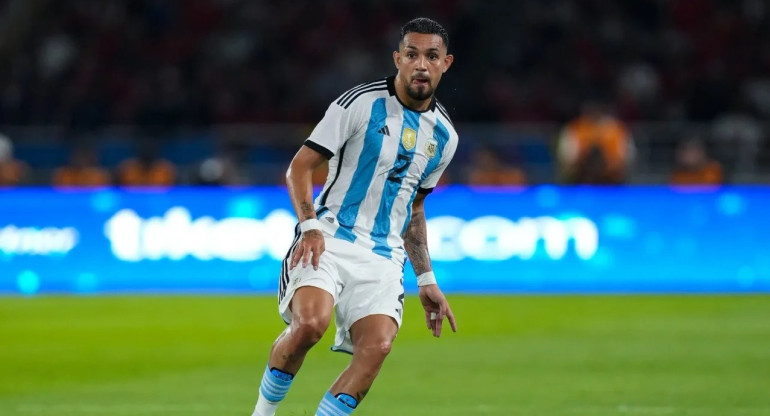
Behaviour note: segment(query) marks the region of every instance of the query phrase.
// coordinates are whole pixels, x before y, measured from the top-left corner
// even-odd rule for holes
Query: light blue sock
[[[357,403],[355,399],[346,394],[341,394],[339,398],[334,397],[331,393],[327,391],[320,403],[315,415],[318,416],[346,416],[351,415]]]
[[[265,371],[260,387],[260,393],[268,400],[272,402],[278,402],[284,399],[292,383],[294,376],[276,369],[270,370],[268,366]]]

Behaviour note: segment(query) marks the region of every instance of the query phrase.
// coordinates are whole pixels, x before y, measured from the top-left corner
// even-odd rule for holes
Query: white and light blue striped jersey
[[[406,258],[402,236],[411,218],[411,206],[417,192],[428,193],[435,187],[441,175],[451,160],[457,147],[458,137],[444,108],[434,98],[428,110],[418,113],[403,105],[395,94],[394,76],[360,85],[344,93],[332,104],[304,144],[329,158],[329,173],[322,191],[314,201],[317,214],[324,229],[336,237],[358,244],[386,257],[403,264]]]

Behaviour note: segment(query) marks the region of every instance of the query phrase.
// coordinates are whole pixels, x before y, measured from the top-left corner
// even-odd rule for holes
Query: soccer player
[[[399,49],[392,54],[397,71],[396,76],[360,85],[346,92],[331,104],[323,118],[294,157],[286,174],[289,195],[299,219],[293,243],[283,262],[279,293],[279,312],[288,325],[273,344],[253,416],[274,416],[278,404],[285,396],[307,353],[321,338],[329,326],[335,305],[336,340],[332,350],[352,353],[351,362],[324,395],[316,412],[320,416],[341,416],[351,414],[368,392],[390,350],[402,320],[404,292],[403,273],[407,253],[416,274],[420,300],[425,311],[426,324],[435,337],[440,337],[445,316],[455,332],[455,318],[434,277],[427,247],[424,199],[432,190],[455,153],[458,138],[445,109],[433,96],[441,78],[451,65],[454,56],[447,54],[448,34],[440,24],[427,18],[417,18],[402,26]],[[312,202],[312,174],[327,158],[329,174],[320,195]]]

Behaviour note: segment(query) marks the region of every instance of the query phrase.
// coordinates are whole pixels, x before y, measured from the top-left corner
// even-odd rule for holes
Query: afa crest
[[[402,136],[402,143],[403,147],[407,150],[411,150],[415,147],[416,143],[416,136],[417,134],[415,130],[408,128],[404,128]]]
[[[437,145],[438,143],[436,139],[432,138],[426,142],[424,151],[426,155],[428,158],[432,158],[436,155]]]

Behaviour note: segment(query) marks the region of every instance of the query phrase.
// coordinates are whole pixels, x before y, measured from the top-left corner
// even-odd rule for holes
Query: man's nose
[[[416,65],[416,69],[421,70],[427,70],[427,61],[426,57],[422,56],[420,56],[417,60]]]

